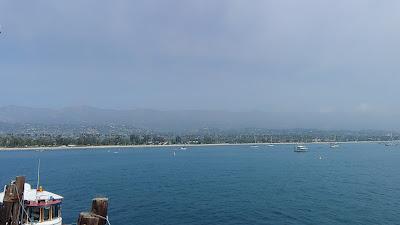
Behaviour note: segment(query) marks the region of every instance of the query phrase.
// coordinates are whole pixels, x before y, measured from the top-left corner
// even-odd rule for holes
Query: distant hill
[[[50,125],[59,124],[82,125],[102,125],[106,124],[127,125],[142,128],[168,131],[192,129],[206,128],[232,129],[245,128],[262,128],[279,129],[302,128],[333,129],[392,129],[398,125],[395,115],[385,118],[386,123],[380,118],[369,115],[358,115],[347,113],[276,113],[256,111],[246,112],[242,112],[194,110],[181,110],[165,111],[144,109],[126,110],[122,110],[104,109],[86,106],[74,107],[70,107],[59,109],[37,108],[14,106],[7,106],[5,107],[0,107],[0,126],[3,124],[43,124]]]
[[[258,127],[262,121],[262,126],[268,125],[268,120],[264,113],[258,112],[239,112],[217,111],[186,110],[166,111],[162,111],[146,109],[124,110],[103,109],[87,106],[71,107],[59,109],[37,108],[14,106],[9,106],[5,107],[0,107],[0,122],[7,123],[22,123],[45,124],[77,124],[98,125],[105,124],[128,125],[143,128],[165,130],[187,129],[207,127],[222,128]]]

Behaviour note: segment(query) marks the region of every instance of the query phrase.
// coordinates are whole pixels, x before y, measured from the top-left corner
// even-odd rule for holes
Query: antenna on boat
[[[36,190],[39,190],[40,176],[40,157],[38,161],[37,177],[37,186]]]

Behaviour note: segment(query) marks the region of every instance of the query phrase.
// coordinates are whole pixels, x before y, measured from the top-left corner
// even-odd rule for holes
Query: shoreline
[[[263,145],[291,145],[299,143],[287,142],[282,142],[278,143],[233,143],[235,144],[227,143],[205,144],[180,144],[158,145],[113,145],[79,146],[56,146],[36,147],[32,146],[28,147],[0,147],[0,152],[5,151],[29,151],[44,150],[48,151],[67,150],[99,149],[114,148],[160,148],[183,147],[196,147],[219,146],[240,146]],[[391,141],[350,141],[348,142],[334,142],[339,144],[347,144],[368,143],[385,143]],[[329,144],[333,142],[311,142],[309,143],[301,143],[306,145],[315,144]]]

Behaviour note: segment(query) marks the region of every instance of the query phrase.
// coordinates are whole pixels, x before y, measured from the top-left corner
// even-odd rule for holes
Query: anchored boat
[[[62,219],[61,206],[63,197],[54,193],[46,191],[41,187],[36,189],[32,189],[30,184],[26,183],[25,182],[24,187],[22,203],[22,208],[20,220],[20,224],[27,225],[62,225]],[[2,205],[5,199],[6,188],[4,188],[4,191],[0,193],[0,205]]]
[[[330,143],[330,148],[339,148],[339,144],[335,142],[334,143]]]
[[[334,148],[339,148],[339,145],[336,141],[336,134],[334,137],[334,142],[331,142],[330,144],[330,148],[336,149]]]
[[[296,145],[294,151],[295,152],[307,152],[308,150],[308,148],[306,146],[302,145]]]

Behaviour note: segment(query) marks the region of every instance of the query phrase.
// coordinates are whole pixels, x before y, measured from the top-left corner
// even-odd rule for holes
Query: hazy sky
[[[44,107],[59,107],[79,105],[88,105],[107,108],[200,109],[220,109],[237,111],[256,110],[268,111],[307,112],[400,113],[400,108],[396,101],[400,94],[400,1],[336,0],[273,0],[183,0],[103,1],[99,0],[37,1],[12,1],[0,0],[0,21],[2,32],[0,36],[0,106],[13,105]]]

